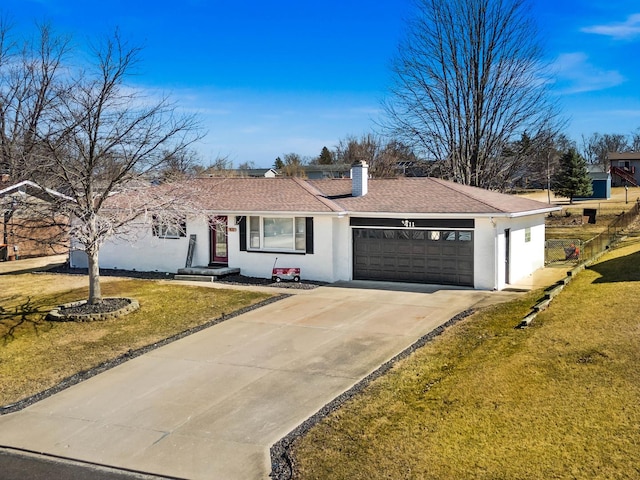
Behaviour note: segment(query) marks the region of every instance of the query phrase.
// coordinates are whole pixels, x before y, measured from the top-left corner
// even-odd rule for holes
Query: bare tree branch
[[[391,95],[385,106],[387,120],[383,125],[392,136],[413,147],[428,158],[445,162],[447,176],[460,183],[490,188],[503,188],[516,166],[506,165],[502,153],[506,145],[526,132],[535,132],[554,128],[555,112],[547,96],[548,73],[537,39],[536,30],[528,15],[525,0],[417,0],[417,15],[409,24],[407,37],[400,47],[393,68],[395,81],[391,89]]]
[[[66,90],[55,110],[49,129],[41,137],[48,147],[40,159],[40,167],[46,171],[53,185],[73,199],[63,204],[57,202],[58,212],[72,219],[71,234],[78,244],[87,254],[89,265],[89,303],[99,303],[101,299],[99,276],[99,251],[105,240],[126,230],[127,226],[150,211],[168,209],[172,203],[179,204],[174,196],[170,201],[169,190],[155,190],[147,188],[158,171],[174,156],[184,153],[190,144],[201,137],[197,119],[194,115],[180,115],[175,104],[171,103],[167,97],[156,99],[146,97],[127,83],[139,59],[140,49],[128,46],[117,32],[93,50],[95,65],[72,79],[73,87]],[[115,205],[110,200],[116,193],[119,199],[127,198],[127,204],[119,203]]]

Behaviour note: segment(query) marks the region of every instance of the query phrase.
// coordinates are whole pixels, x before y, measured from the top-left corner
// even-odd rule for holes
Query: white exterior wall
[[[510,229],[509,283],[513,284],[531,275],[540,268],[544,267],[544,255],[545,229],[544,214],[513,218],[500,217],[475,219],[474,272],[474,283],[476,289],[504,289],[506,285],[506,252],[505,229]],[[525,228],[531,228],[531,242],[525,242]]]
[[[284,252],[277,252],[271,253],[252,251],[239,251],[239,228],[234,232],[229,232],[229,267],[241,268],[241,274],[246,276],[266,278],[270,278],[273,267],[277,257],[277,267],[301,267],[301,279],[331,282],[339,279],[335,271],[334,258],[334,251],[336,247],[334,232],[334,218],[329,216],[314,217],[314,254],[296,254]],[[230,222],[234,221],[234,217],[230,216]]]
[[[152,232],[151,223],[142,223],[131,226],[133,233],[131,238],[136,240],[123,239],[115,237],[109,240],[101,247],[99,255],[100,268],[145,271],[175,272],[185,266],[188,249],[189,235],[196,234],[196,248],[194,252],[193,265],[207,265],[209,261],[209,232],[207,222],[203,219],[188,219],[186,237],[166,239],[153,236]],[[87,268],[87,261],[85,253],[74,249],[71,254],[71,267]]]
[[[544,254],[545,232],[544,215],[531,216],[511,219],[510,246],[511,250],[510,261],[510,283],[515,283],[529,276],[538,269],[544,267]],[[525,230],[527,227],[531,229],[531,240],[525,243]]]
[[[513,284],[531,275],[538,269],[544,267],[544,255],[545,231],[544,214],[515,218],[497,218],[497,232],[496,245],[497,257],[495,263],[497,267],[496,282],[496,289],[500,290],[506,287],[506,246],[505,229],[510,228],[509,284]],[[525,228],[531,228],[531,242],[525,242]]]
[[[497,284],[496,279],[496,230],[490,218],[475,218],[474,241],[474,289],[491,290],[495,289]]]
[[[240,251],[239,230],[235,215],[228,215],[228,262],[230,267],[240,268],[242,275],[265,278],[269,278],[276,259],[279,267],[300,267],[302,279],[330,282],[353,279],[353,252],[352,229],[349,224],[349,217],[319,216],[314,217],[314,254],[293,254],[285,252],[271,253]],[[506,286],[505,263],[506,256],[504,230],[510,227],[510,283],[514,283],[530,275],[536,270],[544,266],[544,244],[545,238],[544,213],[520,218],[484,217],[475,218],[474,241],[474,288],[487,290],[502,289]],[[193,266],[209,265],[210,257],[209,223],[203,217],[187,220],[187,236],[176,239],[164,239],[152,236],[151,223],[140,224],[135,242],[116,239],[109,240],[100,250],[100,267],[105,268],[145,271],[164,271],[174,273],[185,266],[188,248],[189,235],[197,234]],[[70,259],[72,267],[87,268],[85,252],[72,250]],[[525,242],[525,231],[527,227],[531,227],[531,242]]]
[[[353,242],[352,229],[349,224],[349,217],[333,218],[333,246],[333,268],[335,281],[342,280],[349,281],[353,279]]]

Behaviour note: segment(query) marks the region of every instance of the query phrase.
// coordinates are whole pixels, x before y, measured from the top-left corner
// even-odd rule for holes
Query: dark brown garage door
[[[354,260],[354,279],[459,285],[473,286],[473,231],[445,230],[414,230],[353,228]]]

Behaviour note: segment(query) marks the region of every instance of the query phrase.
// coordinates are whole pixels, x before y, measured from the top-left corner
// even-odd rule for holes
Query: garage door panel
[[[457,259],[453,258],[454,259],[448,258],[443,258],[441,265],[442,265],[442,269],[446,271],[457,271],[458,267],[458,264]]]
[[[440,255],[443,256],[451,256],[453,257],[457,255],[458,251],[458,249],[456,245],[452,245],[447,243],[444,243],[442,247]]]
[[[407,256],[401,256],[397,258],[397,266],[402,269],[407,269],[411,268],[412,265],[411,258]]]
[[[473,286],[473,231],[445,231],[359,228],[354,230],[353,236],[354,254],[354,279],[364,279],[464,285]]]

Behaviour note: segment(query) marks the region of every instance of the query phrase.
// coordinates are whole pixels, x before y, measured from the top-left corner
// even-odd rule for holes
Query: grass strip
[[[309,479],[332,478],[367,479],[388,478],[455,479],[640,478],[640,380],[640,323],[635,300],[640,280],[640,245],[636,244],[615,250],[577,276],[527,330],[512,328],[540,297],[541,292],[534,292],[508,304],[495,305],[458,323],[396,366],[315,426],[292,446],[294,478]]]
[[[180,285],[147,280],[111,279],[103,284],[103,295],[108,296],[123,296],[136,298],[141,306],[139,310],[126,316],[111,320],[91,322],[50,322],[43,320],[47,312],[56,305],[86,298],[87,288],[70,288],[65,275],[41,274],[25,274],[0,276],[1,307],[0,316],[0,405],[15,404],[10,408],[2,409],[3,414],[42,398],[43,392],[52,393],[127,359],[204,328],[276,297],[265,293]]]

